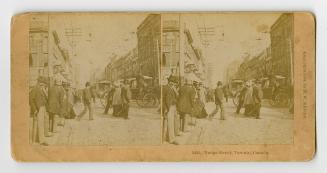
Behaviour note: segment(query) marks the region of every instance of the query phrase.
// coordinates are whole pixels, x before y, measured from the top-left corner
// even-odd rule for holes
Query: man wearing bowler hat
[[[177,96],[177,90],[178,80],[176,76],[174,76],[170,75],[168,79],[168,84],[162,87],[162,111],[164,118],[165,125],[164,126],[164,133],[162,134],[167,134],[163,136],[165,140],[167,139],[169,143],[177,145],[178,144],[175,140],[175,117],[177,113],[176,107],[178,94]]]
[[[262,101],[263,93],[261,86],[261,81],[257,79],[255,82],[255,84],[253,88],[253,100],[254,102],[253,111],[252,113],[255,118],[259,119],[260,117],[261,101]]]
[[[48,98],[46,89],[47,91],[48,82],[46,77],[42,76],[38,77],[36,86],[34,87],[30,93],[29,102],[31,110],[31,115],[35,118],[37,122],[37,126],[36,131],[33,132],[34,134],[30,134],[35,137],[37,136],[35,134],[38,134],[38,140],[41,145],[48,145],[48,144],[45,137],[49,136],[48,131],[48,123],[46,123],[47,112]],[[33,142],[37,141],[35,138]],[[35,132],[37,131],[38,133]]]
[[[218,111],[220,108],[220,120],[225,120],[224,111],[224,98],[223,85],[221,81],[218,81],[217,86],[214,92],[215,103],[216,107],[214,111],[209,115],[209,118],[212,118]]]

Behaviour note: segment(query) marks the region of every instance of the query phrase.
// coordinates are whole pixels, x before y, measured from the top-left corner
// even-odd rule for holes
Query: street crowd
[[[49,77],[40,76],[37,80],[37,84],[31,89],[29,97],[30,113],[30,143],[38,143],[41,145],[49,145],[48,140],[51,137],[60,130],[59,126],[65,126],[65,119],[76,119],[76,121],[80,121],[84,115],[88,112],[88,118],[90,121],[94,119],[94,105],[96,102],[97,94],[95,90],[95,86],[92,86],[90,82],[86,82],[84,89],[77,89],[71,86],[70,81],[57,78],[54,78],[53,82],[50,86]],[[109,108],[113,108],[113,116],[128,119],[129,103],[131,97],[128,81],[116,82],[113,86],[109,85],[107,89],[106,105],[104,114],[108,113]]]
[[[219,80],[215,89],[211,90],[207,88],[200,82],[185,79],[184,84],[180,86],[178,77],[170,75],[168,79],[168,84],[162,87],[162,113],[164,121],[162,135],[163,141],[167,141],[168,143],[177,145],[179,144],[176,137],[184,133],[188,132],[189,126],[196,126],[196,119],[205,118],[212,120],[215,115],[219,112],[220,114],[219,120],[226,120],[224,103],[228,101],[228,94],[227,87]],[[244,115],[249,117],[260,118],[260,111],[263,94],[261,87],[261,80],[256,80],[254,81],[247,81],[242,87],[238,100],[236,111],[237,115],[244,106]],[[206,103],[212,101],[215,103],[215,109],[211,112],[207,112]]]

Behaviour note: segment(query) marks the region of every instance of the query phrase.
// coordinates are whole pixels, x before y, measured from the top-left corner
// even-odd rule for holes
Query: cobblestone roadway
[[[204,119],[198,119],[195,127],[190,127],[189,132],[181,134],[177,139],[180,144],[288,144],[293,143],[293,124],[292,115],[288,113],[287,108],[273,108],[266,103],[263,103],[263,107],[261,109],[261,119],[257,119],[245,117],[241,114],[235,114],[235,107],[231,101],[225,105],[226,120],[219,120],[219,112],[212,120]],[[208,103],[206,107],[210,111],[214,109],[214,103]]]
[[[66,120],[64,127],[60,127],[59,132],[49,139],[49,143],[52,145],[157,145],[161,143],[160,132],[160,116],[156,108],[145,108],[141,109],[136,105],[132,103],[130,110],[129,119],[126,120],[121,118],[112,117],[110,111],[108,116],[103,114],[104,109],[98,104],[95,105],[94,120],[89,122],[87,113],[82,120],[78,121],[74,119],[70,120]]]

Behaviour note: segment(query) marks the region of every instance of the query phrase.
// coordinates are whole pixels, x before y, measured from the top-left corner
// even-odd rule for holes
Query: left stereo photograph
[[[32,14],[29,19],[28,47],[29,65],[28,79],[29,91],[29,116],[23,124],[28,124],[30,145],[51,145],[65,146],[69,145],[80,146],[117,145],[121,146],[130,145],[136,146],[141,145],[159,145],[161,141],[160,132],[161,134],[160,106],[159,67],[161,18],[161,14],[86,14],[67,13],[54,15],[46,13]]]

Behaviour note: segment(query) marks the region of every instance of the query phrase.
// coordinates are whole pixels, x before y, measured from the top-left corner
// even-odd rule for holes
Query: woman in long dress
[[[122,111],[122,107],[123,101],[121,95],[122,91],[122,87],[118,84],[117,83],[113,86],[115,86],[113,94],[113,98],[112,102],[113,108],[113,116],[117,117],[121,116]]]

